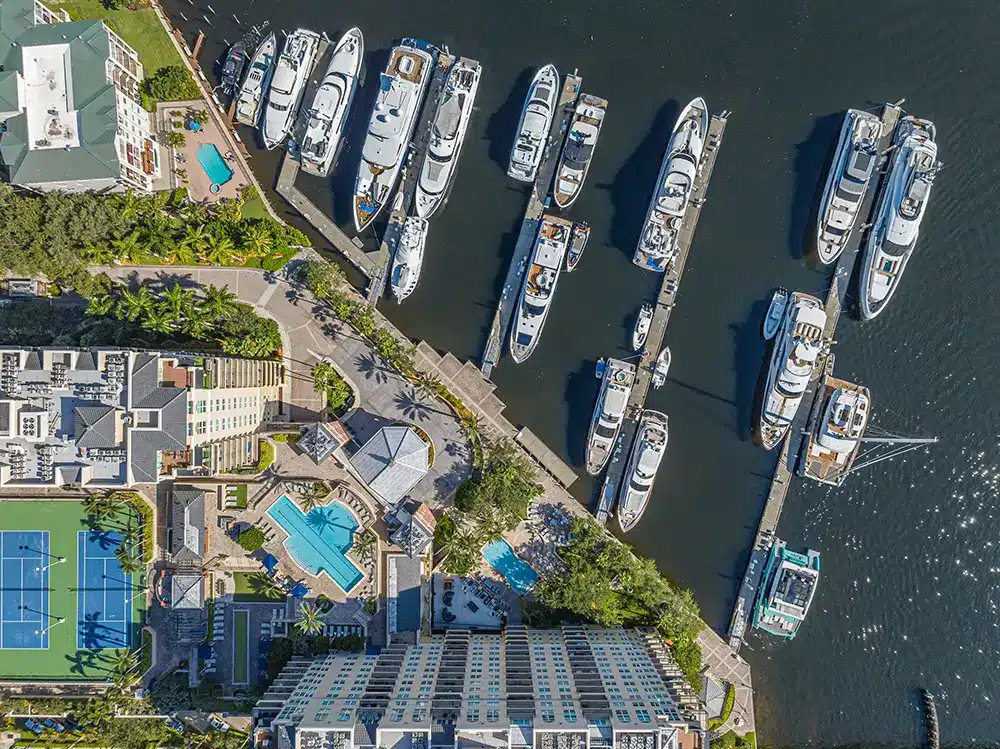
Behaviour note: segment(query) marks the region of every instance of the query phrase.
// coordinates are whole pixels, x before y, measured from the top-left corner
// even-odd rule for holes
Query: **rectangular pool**
[[[228,165],[216,146],[210,143],[203,143],[198,147],[197,158],[206,174],[212,182],[221,186],[232,179],[234,172]]]
[[[512,548],[506,541],[501,539],[490,543],[483,547],[482,555],[487,562],[504,577],[511,586],[519,595],[523,596],[534,586],[538,579],[538,575],[530,565],[518,557]]]

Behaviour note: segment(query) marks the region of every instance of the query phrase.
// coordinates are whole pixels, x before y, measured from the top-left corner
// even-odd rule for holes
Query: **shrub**
[[[174,148],[182,148],[186,143],[186,137],[184,133],[176,130],[171,130],[166,134],[165,139],[168,145]]]
[[[248,552],[252,552],[260,549],[263,545],[266,539],[264,533],[258,528],[254,527],[250,527],[239,534],[237,541],[242,548]]]
[[[139,673],[144,674],[148,671],[152,664],[152,652],[153,648],[152,635],[147,629],[142,629],[142,639],[141,662]]]
[[[158,101],[173,101],[195,99],[200,96],[200,91],[186,68],[179,65],[172,65],[160,68],[143,82],[143,91],[151,98]]]
[[[285,432],[271,435],[271,439],[280,443],[297,443],[300,438],[300,434],[296,432]]]
[[[259,448],[260,452],[256,469],[258,473],[267,470],[273,464],[275,455],[273,446],[268,440],[261,440]]]
[[[139,494],[133,491],[113,492],[110,496],[111,500],[120,501],[129,505],[137,512],[142,524],[142,561],[146,564],[152,561],[155,544],[154,523],[154,511]]]

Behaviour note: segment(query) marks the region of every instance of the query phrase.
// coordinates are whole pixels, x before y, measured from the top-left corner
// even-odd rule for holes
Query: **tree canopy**
[[[476,473],[460,485],[456,493],[455,504],[458,509],[475,517],[484,525],[497,525],[501,534],[515,527],[526,518],[530,504],[542,493],[542,487],[538,484],[535,466],[510,440],[504,439],[490,445],[486,452],[484,463]]]
[[[183,101],[196,99],[200,97],[200,92],[198,88],[187,69],[179,65],[172,65],[159,68],[150,76],[143,81],[143,92],[156,101]]]

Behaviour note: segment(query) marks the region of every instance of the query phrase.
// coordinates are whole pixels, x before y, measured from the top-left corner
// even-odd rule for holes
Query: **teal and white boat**
[[[789,639],[794,638],[810,607],[819,577],[820,557],[818,552],[808,549],[805,555],[788,550],[784,541],[774,538],[755,601],[752,623],[753,627]]]

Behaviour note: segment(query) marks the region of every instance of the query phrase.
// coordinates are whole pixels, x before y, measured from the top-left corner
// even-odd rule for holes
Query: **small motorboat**
[[[654,366],[651,383],[654,388],[659,388],[665,383],[671,363],[671,352],[667,345],[661,352],[657,358]]]
[[[591,230],[588,224],[581,222],[576,222],[573,226],[569,248],[566,257],[566,271],[570,272],[574,270],[580,261],[590,235]]]
[[[632,346],[634,351],[638,352],[642,350],[649,332],[649,330],[653,315],[653,309],[650,304],[646,303],[640,308],[636,321],[632,336]]]
[[[779,287],[773,294],[767,313],[763,322],[762,334],[765,340],[771,340],[775,335],[783,318],[789,297],[789,293],[787,289]]]
[[[239,84],[247,60],[246,41],[240,40],[233,44],[229,49],[226,57],[221,67],[221,86],[225,94],[229,96],[235,96],[239,88]]]

